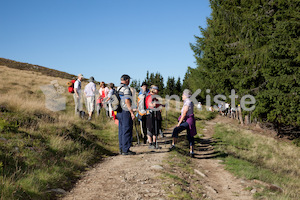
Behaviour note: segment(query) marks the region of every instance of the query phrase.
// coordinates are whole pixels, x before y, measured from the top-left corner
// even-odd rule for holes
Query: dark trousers
[[[142,128],[141,126],[143,133],[144,136],[143,139],[145,145],[147,141],[147,134],[146,119],[146,115],[145,115],[143,116],[142,116],[141,121],[142,123],[141,124]]]
[[[194,145],[194,137],[190,135],[190,133],[189,124],[186,122],[182,122],[180,125],[180,126],[174,128],[172,135],[172,137],[178,138],[178,134],[184,130],[187,130],[187,138],[189,142],[190,147],[191,146]]]
[[[126,111],[122,110],[122,112],[117,113],[117,117],[119,121],[119,147],[122,152],[128,152],[128,151],[131,146],[132,139],[133,121],[131,117],[131,115],[129,111]]]

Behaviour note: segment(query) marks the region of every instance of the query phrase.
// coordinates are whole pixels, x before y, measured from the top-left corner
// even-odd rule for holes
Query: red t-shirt
[[[154,107],[153,106],[149,106],[150,103],[152,102],[152,103],[156,102],[156,104],[155,108],[157,108],[162,104],[158,104],[159,100],[156,98],[154,98],[153,100],[152,95],[149,94],[146,98],[145,103],[146,101],[146,109],[150,109]]]

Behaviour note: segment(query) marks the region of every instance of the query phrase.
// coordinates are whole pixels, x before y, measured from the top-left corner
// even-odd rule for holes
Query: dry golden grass
[[[49,112],[45,107],[45,97],[40,88],[40,86],[47,85],[51,84],[51,81],[56,80],[60,85],[65,87],[66,83],[69,80],[59,78],[49,77],[36,72],[13,69],[4,66],[0,66],[0,72],[4,78],[0,79],[0,86],[1,84],[0,93],[0,104],[4,104],[12,108],[14,108],[20,111],[33,112],[38,111]]]
[[[14,110],[31,114],[38,113],[43,113],[54,116],[56,120],[55,126],[60,127],[70,126],[71,124],[76,123],[82,121],[72,114],[74,105],[73,95],[68,92],[66,83],[71,80],[54,77],[47,76],[37,72],[28,71],[15,69],[4,66],[0,66],[0,72],[4,78],[0,80],[0,85],[2,86],[0,89],[0,105],[5,105]],[[66,98],[67,109],[70,108],[66,112],[62,112],[56,113],[49,110],[45,107],[45,96],[42,91],[40,87],[46,85],[50,85],[52,81],[56,81],[60,86],[64,87],[65,91],[62,95]],[[102,129],[114,129],[115,125],[112,121],[108,121],[104,124],[102,124]],[[47,122],[40,122],[40,126],[47,126]],[[83,81],[83,89],[87,83]],[[101,123],[101,118],[98,122]],[[85,106],[83,102],[83,109]]]
[[[118,150],[117,126],[103,114],[91,122],[87,122],[74,115],[74,104],[73,95],[68,92],[66,83],[71,80],[47,76],[37,72],[16,69],[0,66],[0,72],[2,76],[0,80],[0,106],[6,108],[9,112],[0,112],[0,130],[5,126],[18,127],[14,129],[6,129],[9,131],[0,131],[0,136],[5,142],[0,143],[0,183],[0,193],[1,199],[52,199],[46,191],[50,185],[54,187],[61,187],[65,180],[70,180],[81,170],[88,165],[95,162],[104,156],[111,155]],[[59,88],[63,87],[64,91],[61,95],[66,98],[66,110],[54,112],[46,108],[46,97],[40,86],[51,85],[56,84]],[[84,81],[82,86],[85,87],[86,83]]]
[[[49,85],[56,83],[61,87],[63,87],[64,91],[62,95],[67,98],[67,102],[70,106],[74,106],[74,102],[72,94],[68,93],[68,88],[66,84],[69,80],[56,77],[52,77],[44,75],[41,73],[30,71],[21,70],[5,67],[7,66],[0,66],[0,72],[3,78],[0,79],[0,86],[1,84],[0,93],[0,105],[6,105],[10,107],[18,109],[19,111],[30,112],[41,111],[46,112],[50,112],[45,106],[45,96],[42,91],[40,87],[42,86]],[[87,83],[83,81],[83,89]]]

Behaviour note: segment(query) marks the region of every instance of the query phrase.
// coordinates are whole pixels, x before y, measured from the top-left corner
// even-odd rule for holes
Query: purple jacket
[[[195,121],[194,114],[189,114],[191,115],[186,116],[184,120],[185,121],[189,124],[190,134],[192,136],[198,135],[197,134],[196,125]],[[178,119],[178,122],[181,118],[181,115]]]

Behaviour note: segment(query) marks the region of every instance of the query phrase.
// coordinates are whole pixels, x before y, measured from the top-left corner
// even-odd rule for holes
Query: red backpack
[[[76,81],[77,80],[72,80],[67,83],[68,87],[68,92],[70,93],[74,93],[74,84]]]

